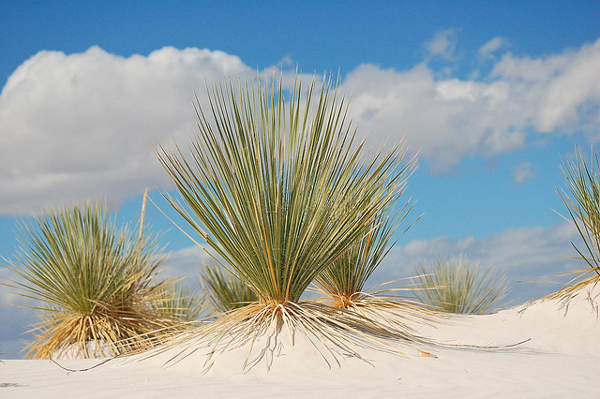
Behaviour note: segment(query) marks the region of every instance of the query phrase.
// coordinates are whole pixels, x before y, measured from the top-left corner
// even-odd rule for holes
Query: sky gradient
[[[517,303],[549,293],[561,285],[520,282],[531,280],[548,280],[548,276],[582,266],[566,257],[575,255],[570,242],[577,242],[577,231],[554,212],[565,213],[555,188],[564,186],[560,159],[568,158],[579,145],[587,152],[600,136],[600,5],[597,1],[565,2],[376,2],[367,6],[361,2],[244,2],[222,1],[216,6],[208,2],[41,2],[13,1],[0,4],[0,51],[4,56],[0,68],[0,186],[0,256],[9,260],[14,252],[17,221],[35,211],[90,198],[105,198],[115,205],[123,222],[136,223],[144,188],[150,187],[152,198],[168,211],[157,190],[173,189],[151,150],[157,143],[186,143],[196,129],[192,101],[195,89],[204,102],[203,81],[246,73],[282,70],[285,76],[339,73],[342,78],[340,90],[349,97],[352,120],[373,148],[404,139],[412,152],[420,151],[419,168],[410,180],[407,195],[417,201],[411,217],[424,216],[400,240],[373,278],[373,284],[409,275],[416,262],[465,254],[475,263],[505,271],[511,284],[510,300]],[[190,275],[189,285],[196,284],[202,253],[157,210],[150,207],[147,216],[155,231],[163,232],[167,252],[166,273]],[[13,307],[24,302],[0,286],[0,312],[12,321],[0,326],[0,352],[18,358],[23,333],[34,319],[31,311]],[[0,276],[10,276],[0,267]]]

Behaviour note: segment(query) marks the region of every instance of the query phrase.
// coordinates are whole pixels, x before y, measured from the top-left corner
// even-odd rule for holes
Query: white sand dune
[[[397,346],[407,357],[369,349],[359,350],[365,361],[352,357],[341,359],[341,365],[330,368],[302,337],[297,336],[292,347],[284,331],[274,357],[266,356],[254,367],[244,373],[241,367],[249,350],[243,347],[215,355],[214,365],[206,372],[206,347],[201,347],[195,352],[168,368],[163,367],[165,361],[172,357],[176,349],[143,361],[135,359],[114,360],[86,372],[69,372],[48,361],[6,360],[0,363],[0,397],[13,398],[83,397],[88,398],[129,397],[160,398],[171,397],[320,398],[352,398],[413,397],[444,398],[531,397],[536,398],[559,397],[600,398],[600,322],[598,312],[600,289],[596,288],[589,298],[586,290],[571,301],[567,311],[556,301],[544,301],[508,309],[492,315],[478,316],[451,316],[439,324],[419,327],[421,332],[442,343],[455,344],[505,346],[528,340],[513,348],[488,349],[441,346]],[[99,360],[61,360],[60,365],[73,369],[87,368],[97,364]],[[419,349],[438,357],[418,357]],[[268,360],[273,361],[269,372],[266,366]]]

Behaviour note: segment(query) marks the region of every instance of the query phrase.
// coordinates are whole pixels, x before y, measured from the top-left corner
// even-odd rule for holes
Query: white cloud
[[[0,194],[0,212],[17,214],[34,208],[91,197],[108,197],[115,201],[138,194],[146,187],[169,184],[154,155],[151,147],[158,142],[168,143],[172,137],[188,136],[196,130],[192,103],[194,89],[203,97],[204,81],[249,70],[238,57],[219,52],[192,48],[180,50],[168,46],[145,56],[135,55],[125,58],[108,53],[96,46],[83,53],[69,55],[53,51],[42,51],[23,63],[9,78],[0,95],[0,131],[3,141],[0,151],[0,185],[4,188]]]
[[[566,257],[577,255],[570,242],[581,244],[576,228],[570,223],[562,222],[549,227],[529,227],[508,229],[503,232],[490,235],[482,239],[467,237],[460,239],[453,239],[443,236],[428,240],[415,240],[402,245],[397,245],[383,262],[373,277],[373,284],[413,275],[413,268],[420,262],[431,262],[441,257],[450,258],[464,254],[474,263],[479,261],[482,267],[492,267],[506,272],[512,289],[511,299],[521,302],[548,294],[560,288],[565,279],[550,277],[557,274],[587,267],[577,260],[566,259]],[[561,283],[543,284],[542,280],[551,280]],[[531,280],[540,281],[540,283],[520,283]]]
[[[435,80],[433,71],[423,64],[419,65],[408,71],[383,70],[375,66],[366,64],[361,66],[346,76],[343,87],[352,92],[351,112],[357,125],[363,131],[370,131],[369,139],[376,143],[388,141],[395,142],[404,134],[411,148],[421,148],[421,154],[430,161],[434,171],[444,170],[461,161],[464,157],[477,154],[494,155],[523,147],[525,140],[524,128],[528,125],[528,115],[521,110],[512,97],[511,87],[502,81],[487,83],[454,79]]]
[[[524,103],[533,109],[532,116],[532,127],[541,132],[552,132],[557,129],[562,129],[570,131],[582,128],[596,139],[600,132],[600,82],[597,78],[600,74],[600,39],[593,44],[585,45],[580,50],[573,50],[544,59],[516,58],[509,54],[505,55],[493,70],[492,75],[509,83],[516,92],[522,93]]]
[[[448,29],[437,32],[433,38],[429,42],[424,43],[424,47],[427,52],[427,59],[429,60],[433,58],[438,57],[448,60],[453,60],[455,57],[455,53],[458,41],[456,29]]]
[[[511,42],[501,37],[495,37],[489,41],[484,44],[479,50],[479,55],[480,59],[484,60],[493,58],[495,52],[502,48],[509,47]]]
[[[421,155],[428,160],[434,171],[446,170],[468,156],[477,155],[489,156],[508,152],[524,147],[527,134],[549,133],[568,134],[581,130],[592,140],[598,137],[600,131],[600,70],[600,39],[595,43],[543,59],[518,58],[507,54],[495,65],[490,76],[482,79],[462,80],[454,78],[436,79],[434,71],[423,63],[409,70],[382,69],[370,64],[364,64],[348,74],[343,84],[346,91],[352,93],[351,112],[360,131],[370,131],[369,140],[376,143],[388,141],[395,142],[404,134],[411,148],[422,148]]]
[[[194,87],[204,102],[204,81],[250,70],[238,57],[217,51],[165,47],[146,56],[119,57],[94,46],[84,53],[68,55],[60,52],[42,51],[23,63],[9,78],[0,95],[0,134],[4,141],[0,149],[0,214],[25,214],[36,208],[87,198],[107,198],[114,202],[140,194],[145,187],[169,187],[170,183],[152,153],[152,146],[158,142],[170,144],[172,136],[183,144],[196,129],[192,103]],[[423,63],[402,71],[363,64],[344,76],[342,91],[352,94],[350,111],[360,132],[369,134],[368,139],[372,144],[395,143],[404,135],[411,149],[419,149],[433,172],[446,170],[469,156],[493,156],[525,147],[527,135],[542,133],[569,134],[583,129],[591,140],[598,137],[600,130],[600,42],[544,58],[534,59],[506,54],[495,64],[489,77],[475,74],[468,80],[444,77]],[[431,55],[451,57],[456,46],[456,30],[441,31],[427,46]],[[501,40],[492,39],[484,52],[491,53]],[[293,80],[293,71],[283,75],[287,83]]]
[[[187,287],[194,290],[198,288],[200,284],[200,275],[205,263],[210,263],[212,258],[208,253],[198,246],[192,246],[173,251],[167,253],[165,261],[161,264],[161,276],[165,278],[178,278],[183,277],[182,284]]]
[[[516,184],[521,184],[529,180],[537,178],[537,173],[533,165],[528,162],[524,162],[513,169],[513,179]]]

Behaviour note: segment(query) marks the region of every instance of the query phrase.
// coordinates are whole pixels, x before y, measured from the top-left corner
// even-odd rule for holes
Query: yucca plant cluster
[[[125,226],[119,228],[109,207],[97,201],[60,209],[22,223],[17,254],[7,266],[19,276],[10,285],[24,296],[38,300],[43,319],[31,330],[37,336],[29,346],[28,356],[42,358],[65,355],[76,357],[114,356],[142,351],[164,343],[189,345],[178,353],[194,353],[194,343],[208,339],[214,350],[252,342],[267,334],[267,346],[282,328],[301,332],[324,357],[334,349],[356,355],[355,345],[371,344],[384,349],[389,339],[427,342],[403,322],[409,318],[427,319],[433,311],[478,314],[490,311],[507,293],[504,277],[469,265],[467,259],[439,260],[432,265],[420,264],[411,291],[421,305],[395,294],[399,288],[366,290],[364,286],[393,246],[392,239],[412,208],[410,201],[398,206],[416,164],[401,144],[369,155],[347,117],[347,103],[338,90],[338,82],[326,77],[320,86],[314,80],[305,87],[298,76],[290,89],[284,88],[284,78],[262,79],[258,76],[222,81],[207,86],[208,105],[195,104],[199,131],[188,148],[162,145],[155,150],[159,161],[174,182],[180,198],[164,197],[201,239],[187,235],[199,246],[203,240],[214,260],[202,273],[203,285],[214,313],[212,320],[187,329],[203,313],[203,299],[175,285],[175,280],[158,280],[157,274],[162,258],[157,236],[144,233],[142,217],[138,234]],[[587,284],[600,281],[600,158],[596,155],[589,167],[578,150],[575,161],[563,165],[567,188],[559,192],[586,247],[574,249],[589,266],[561,296]],[[311,283],[326,296],[326,300],[301,300]]]
[[[301,297],[309,285],[332,265],[338,263],[358,246],[372,246],[368,241],[361,245],[361,240],[377,231],[372,239],[388,242],[392,231],[385,215],[403,193],[410,165],[401,165],[404,153],[399,146],[367,156],[347,118],[347,106],[331,79],[325,79],[319,90],[314,80],[306,87],[297,79],[289,92],[283,89],[283,79],[273,79],[269,84],[253,78],[220,82],[208,88],[209,106],[205,109],[198,103],[196,107],[199,131],[187,152],[176,145],[172,148],[161,146],[157,149],[158,158],[176,185],[182,200],[167,197],[174,208],[203,239],[219,261],[220,266],[230,270],[256,294],[258,301],[228,313],[228,317],[211,327],[213,332],[242,329],[247,332],[258,331],[270,324],[293,325],[317,336],[329,330],[331,340],[335,341],[334,332],[360,323],[357,315],[340,318],[340,311],[300,301]],[[383,254],[385,245],[376,242],[377,258]],[[371,271],[366,270],[358,276],[360,286]]]
[[[272,306],[298,301],[308,285],[330,264],[366,233],[377,213],[395,199],[400,182],[395,167],[395,152],[380,156],[366,164],[362,163],[359,155],[363,143],[356,143],[354,133],[346,124],[345,106],[332,90],[330,82],[326,82],[322,91],[316,97],[314,82],[308,89],[304,99],[300,82],[296,82],[287,108],[282,82],[269,88],[258,80],[239,82],[237,89],[231,82],[213,87],[209,94],[212,120],[208,119],[201,107],[197,108],[200,132],[193,144],[188,160],[179,148],[174,151],[161,147],[158,152],[160,161],[174,181],[189,210],[171,198],[171,203],[208,244],[257,294],[263,303]]]
[[[214,312],[209,322],[189,323],[202,315],[203,299],[155,276],[162,259],[156,236],[145,234],[143,227],[144,202],[139,235],[125,227],[118,229],[109,208],[98,202],[66,208],[23,224],[20,249],[10,268],[20,276],[20,282],[12,284],[26,296],[42,301],[43,319],[32,331],[38,335],[29,348],[31,357],[49,357],[75,351],[75,357],[107,356],[138,352],[164,343],[189,345],[178,353],[194,353],[194,343],[208,339],[214,350],[255,341],[267,334],[266,346],[278,341],[275,336],[282,328],[303,333],[329,364],[326,353],[356,354],[355,345],[373,345],[387,350],[389,340],[427,342],[404,323],[407,318],[429,318],[430,311],[396,294],[397,289],[365,290],[365,285],[393,245],[392,239],[412,208],[410,201],[399,207],[399,200],[415,167],[415,158],[406,160],[407,151],[401,144],[369,155],[347,117],[347,103],[338,90],[338,82],[326,77],[320,86],[314,80],[305,87],[298,76],[290,89],[284,88],[283,78],[246,77],[207,85],[208,105],[195,103],[199,131],[188,148],[161,145],[156,149],[157,157],[177,188],[179,199],[165,194],[166,199],[201,239],[191,239],[202,247],[202,240],[215,261],[205,267],[202,277],[204,290]],[[327,300],[302,300],[303,295],[313,283]],[[477,312],[488,308],[487,301],[462,306],[460,310]],[[447,280],[430,282],[436,286],[462,284]]]
[[[356,143],[354,133],[346,124],[345,108],[328,81],[316,99],[314,82],[308,89],[304,98],[299,80],[293,90],[287,108],[281,80],[269,88],[257,80],[240,82],[237,88],[230,82],[212,88],[209,94],[213,119],[209,120],[201,108],[197,108],[200,130],[187,159],[179,148],[174,151],[161,147],[158,152],[160,161],[174,181],[189,211],[176,201],[170,200],[174,207],[239,276],[251,286],[264,303],[276,306],[288,302],[297,302],[306,288],[322,270],[365,234],[377,212],[395,199],[400,182],[395,167],[395,151],[378,157],[366,164],[362,163],[359,155],[363,143]]]
[[[66,356],[75,357],[103,357],[147,349],[163,341],[163,336],[159,331],[171,328],[180,322],[165,311],[166,307],[157,305],[166,300],[173,281],[157,281],[155,277],[162,260],[157,236],[135,232],[125,227],[119,228],[107,205],[100,202],[88,202],[23,221],[18,239],[20,244],[15,259],[7,266],[21,278],[11,285],[22,295],[37,300],[41,303],[37,308],[43,311],[41,321],[31,330],[37,337],[28,347],[28,357],[45,358]]]

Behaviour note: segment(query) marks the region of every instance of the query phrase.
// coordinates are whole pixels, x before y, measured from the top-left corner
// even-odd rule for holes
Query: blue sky
[[[89,198],[106,198],[114,204],[125,222],[136,223],[144,187],[170,189],[169,181],[152,154],[152,145],[173,138],[184,143],[194,131],[193,89],[201,90],[205,78],[281,68],[290,75],[296,67],[304,74],[341,73],[343,91],[351,95],[350,111],[360,132],[368,134],[368,143],[394,142],[405,136],[411,150],[422,150],[418,170],[410,181],[407,195],[417,200],[413,215],[425,215],[401,240],[381,267],[374,283],[408,275],[416,261],[464,253],[482,265],[505,270],[511,282],[513,302],[520,302],[552,291],[557,285],[518,283],[580,266],[562,257],[574,254],[569,242],[578,240],[575,231],[551,210],[564,208],[554,189],[564,183],[558,164],[578,145],[586,148],[600,137],[600,5],[597,1],[563,2],[449,2],[445,1],[405,2],[232,2],[101,2],[9,1],[0,3],[0,82],[2,89],[0,96],[0,257],[13,256],[15,223],[35,210]],[[158,211],[150,208],[148,218],[156,230],[165,232],[170,274],[188,274],[192,285],[202,256]],[[22,346],[19,335],[32,320],[32,313],[12,306],[22,301],[0,288],[0,312],[13,314],[13,322],[0,326],[0,351],[14,358]],[[151,196],[166,207],[155,190]]]

